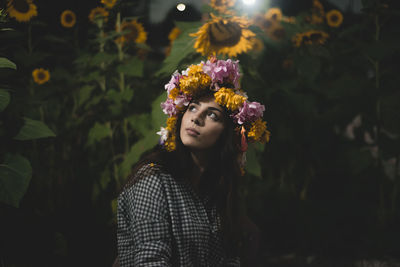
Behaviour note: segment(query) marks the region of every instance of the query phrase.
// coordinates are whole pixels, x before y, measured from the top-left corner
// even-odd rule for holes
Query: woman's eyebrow
[[[219,109],[214,107],[208,107],[209,110],[215,110],[220,112],[221,114],[222,112],[223,111]]]

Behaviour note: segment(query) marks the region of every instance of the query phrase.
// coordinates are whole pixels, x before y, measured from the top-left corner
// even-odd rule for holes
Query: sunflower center
[[[22,13],[27,13],[29,10],[29,5],[27,1],[25,0],[14,0],[12,3],[14,8],[19,12]]]
[[[73,16],[70,14],[66,14],[65,17],[65,22],[70,23],[73,21]]]
[[[130,31],[126,34],[126,38],[130,40],[131,41],[135,41],[137,38],[139,33],[137,29],[134,25],[129,24],[129,25],[124,26],[122,30],[128,30]]]
[[[240,26],[236,23],[229,22],[225,24],[221,21],[221,22],[214,23],[210,25],[209,31],[210,41],[213,45],[220,46],[233,46],[237,44],[240,40],[242,31]]]
[[[263,23],[263,27],[266,29],[270,28],[272,25],[272,21],[270,20],[264,20]]]
[[[45,72],[40,72],[37,74],[37,78],[40,80],[44,80],[46,77],[44,73]]]
[[[336,15],[331,15],[330,20],[333,22],[337,22],[339,19],[340,18]]]
[[[314,42],[320,40],[322,37],[323,36],[319,33],[312,33],[309,38],[312,42]]]
[[[277,38],[279,39],[283,39],[285,37],[285,33],[286,34],[284,29],[282,28],[277,28],[279,29],[276,29],[273,31],[273,35]]]

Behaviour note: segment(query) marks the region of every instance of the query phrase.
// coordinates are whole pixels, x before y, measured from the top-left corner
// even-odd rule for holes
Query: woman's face
[[[191,102],[188,107],[182,118],[180,133],[182,143],[188,148],[196,150],[205,150],[213,147],[221,135],[225,127],[225,115],[223,109],[215,101],[213,97],[209,97],[205,98],[202,98],[197,101]]]

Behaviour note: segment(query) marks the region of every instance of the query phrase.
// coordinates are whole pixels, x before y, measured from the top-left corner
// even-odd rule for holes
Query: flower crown
[[[170,80],[165,86],[168,93],[167,100],[161,104],[164,113],[168,115],[167,124],[166,128],[162,127],[158,133],[160,136],[160,144],[164,145],[167,151],[172,151],[176,149],[176,137],[175,135],[177,116],[180,112],[184,111],[189,104],[192,98],[205,90],[213,90],[216,103],[224,107],[230,111],[230,117],[237,126],[236,131],[241,134],[241,144],[239,149],[244,153],[247,149],[247,141],[264,143],[269,141],[270,133],[267,129],[266,122],[261,119],[266,108],[258,102],[248,102],[246,93],[239,88],[239,80],[240,76],[238,60],[234,61],[230,59],[224,60],[217,60],[214,56],[208,60],[197,65],[192,65],[181,73],[175,71]]]

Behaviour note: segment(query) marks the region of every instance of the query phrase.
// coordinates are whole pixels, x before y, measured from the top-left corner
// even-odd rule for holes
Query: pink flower
[[[239,81],[240,75],[238,61],[239,60],[233,61],[230,59],[226,60],[218,60],[215,62],[208,60],[205,64],[203,61],[203,72],[210,76],[212,80],[212,87],[218,90],[222,84],[227,83],[233,84],[235,88],[239,88]]]
[[[189,96],[185,94],[181,95],[178,95],[175,100],[174,103],[177,107],[179,107],[188,106],[190,102],[190,96]]]
[[[164,113],[171,117],[172,116],[177,114],[177,110],[173,100],[169,98],[166,101],[161,103],[161,108],[162,108]]]
[[[165,85],[165,91],[166,89],[169,95],[170,91],[178,86],[181,76],[178,71],[175,71],[171,77],[170,81]]]
[[[235,116],[234,114],[234,118],[238,124],[242,124],[246,122],[249,122],[257,120],[257,119],[262,117],[265,110],[265,106],[257,102],[249,102],[247,100],[239,110],[239,111]]]

